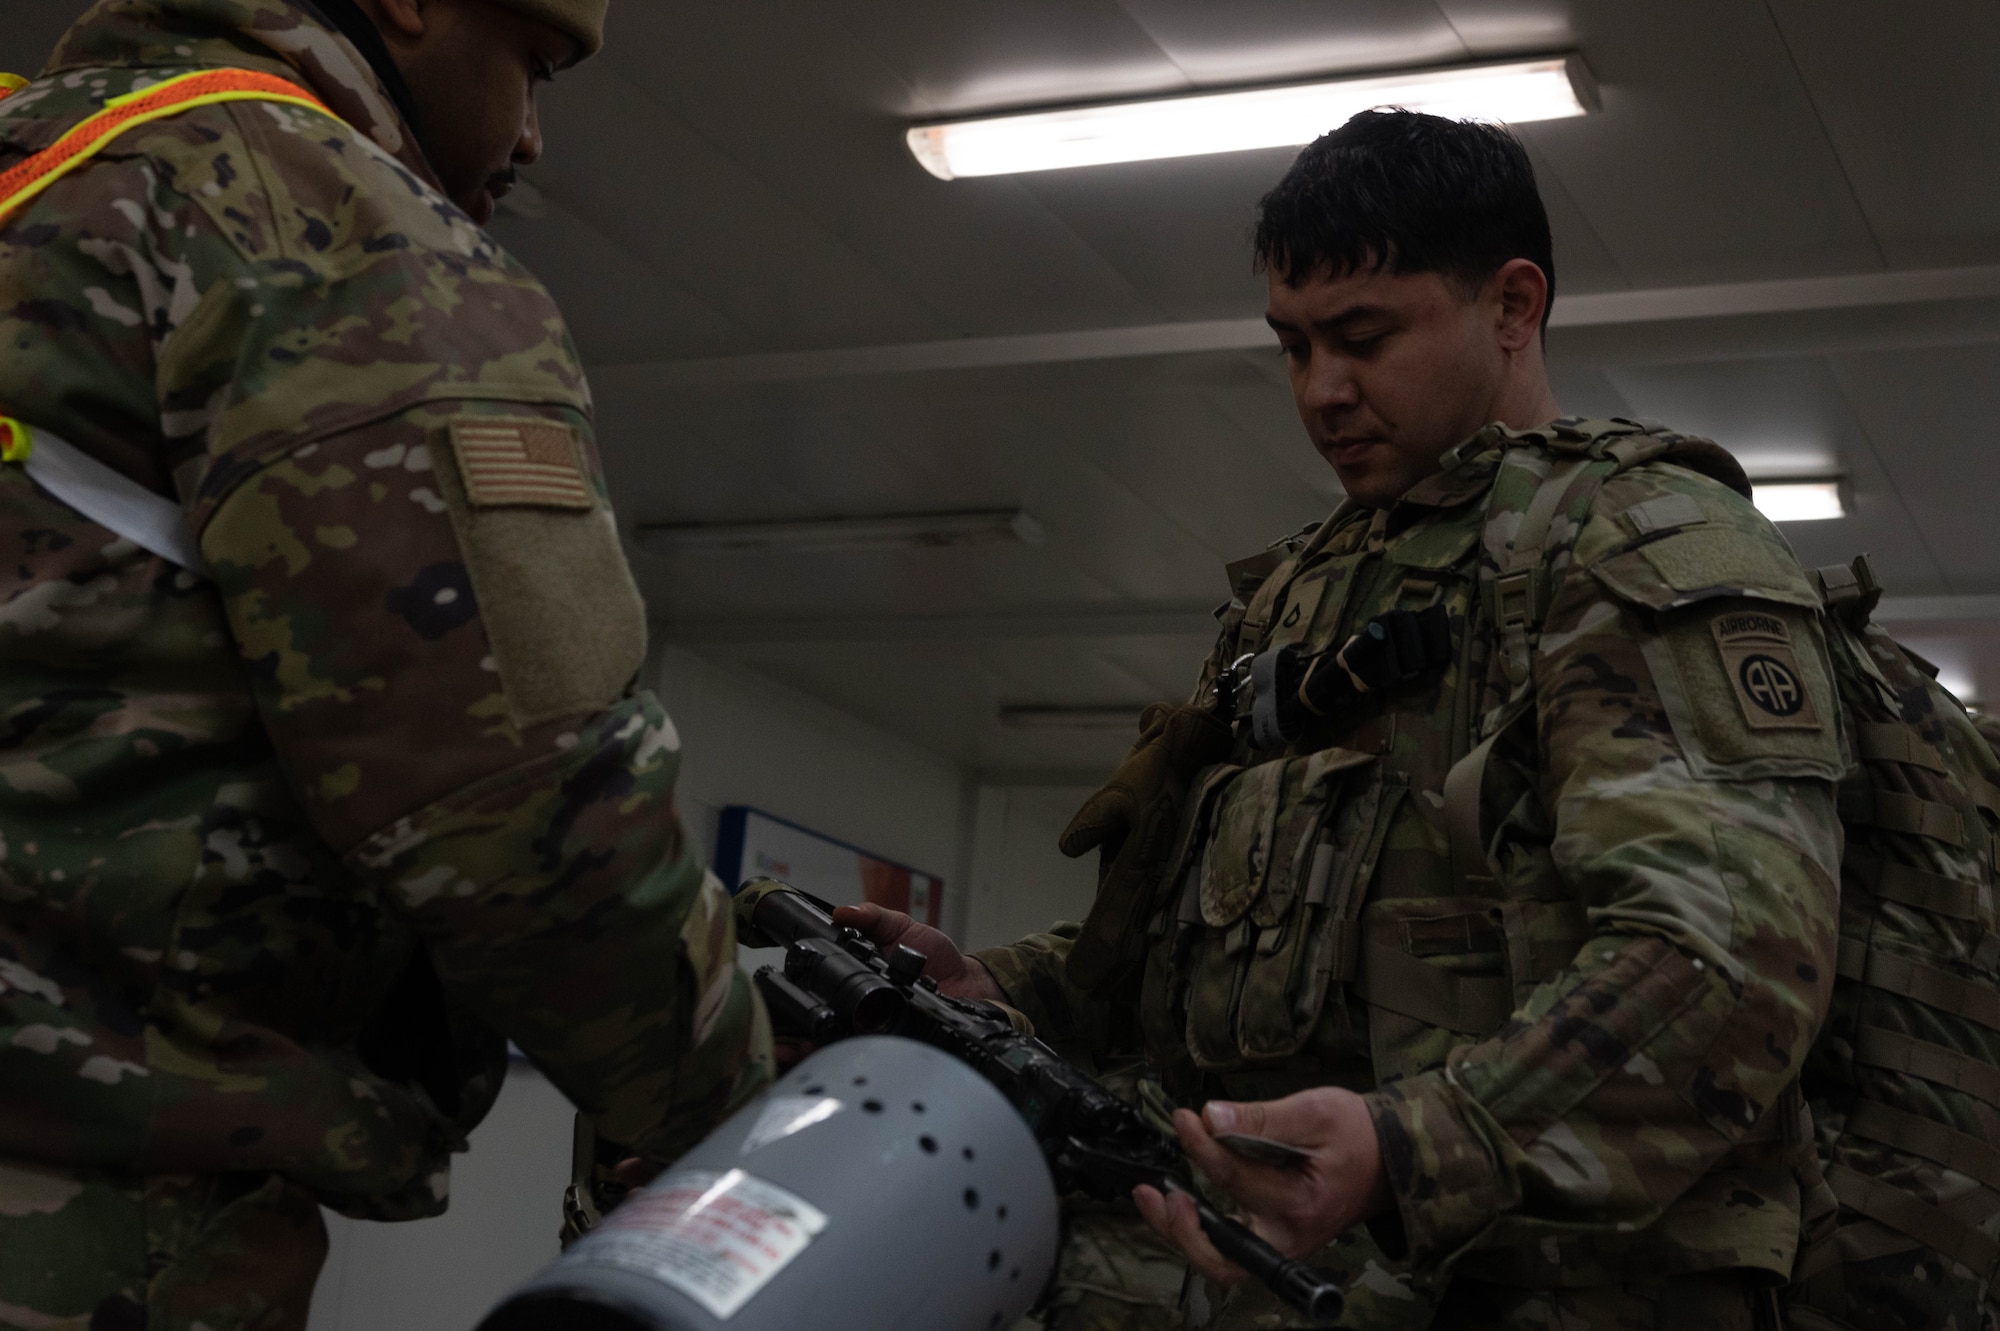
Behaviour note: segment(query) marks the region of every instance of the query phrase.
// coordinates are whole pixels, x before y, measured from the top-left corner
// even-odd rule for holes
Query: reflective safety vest
[[[288,80],[250,70],[217,69],[177,76],[113,99],[46,148],[0,174],[0,225],[68,174],[84,166],[115,139],[133,128],[207,105],[239,101],[275,102],[303,107],[337,119],[324,103]],[[85,517],[150,552],[199,575],[206,571],[179,504],[142,486],[51,433],[0,414],[0,461],[23,466],[32,481]],[[27,79],[0,73],[0,102],[30,85]]]
[[[323,102],[289,81],[248,69],[217,69],[177,76],[107,101],[102,109],[65,133],[55,143],[0,174],[0,223],[66,175],[80,168],[115,139],[133,128],[207,105],[239,101],[279,102],[309,108],[333,118],[333,113]],[[0,75],[0,101],[27,86],[27,81],[12,75]]]
[[[21,465],[33,482],[84,517],[130,541],[141,548],[199,576],[206,576],[206,567],[180,505],[111,468],[61,438],[13,418],[0,415],[0,461]]]

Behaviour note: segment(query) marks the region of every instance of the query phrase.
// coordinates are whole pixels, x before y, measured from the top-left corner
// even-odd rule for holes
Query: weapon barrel
[[[1186,1192],[1173,1161],[1154,1158],[1168,1147],[1140,1115],[1039,1042],[1014,1033],[1004,1018],[982,1005],[946,998],[930,987],[888,979],[890,969],[854,931],[837,928],[823,904],[772,880],[746,884],[735,901],[739,930],[751,946],[782,946],[787,950],[782,977],[768,968],[757,977],[775,1017],[803,1033],[897,1034],[919,1039],[972,1065],[1009,1100],[1034,1132],[1060,1173],[1107,1197],[1123,1194],[1139,1183]],[[1339,1317],[1345,1301],[1341,1286],[1303,1263],[1287,1257],[1192,1193],[1204,1231],[1219,1251],[1319,1325]]]
[[[1246,1227],[1228,1219],[1199,1197],[1193,1198],[1202,1227],[1217,1250],[1318,1325],[1328,1325],[1340,1316],[1346,1299],[1340,1286],[1304,1263],[1287,1257]]]

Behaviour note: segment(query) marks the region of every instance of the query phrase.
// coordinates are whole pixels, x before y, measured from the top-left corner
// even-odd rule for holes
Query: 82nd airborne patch
[[[1710,627],[1721,654],[1723,666],[1747,726],[1760,730],[1785,729],[1820,730],[1824,726],[1807,688],[1791,638],[1790,625],[1779,615],[1757,611],[1733,610],[1716,616]]]

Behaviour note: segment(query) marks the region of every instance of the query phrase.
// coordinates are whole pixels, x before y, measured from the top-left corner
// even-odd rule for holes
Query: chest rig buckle
[[[1363,698],[1398,689],[1441,674],[1455,657],[1449,614],[1442,604],[1414,611],[1397,609],[1373,618],[1337,650],[1307,656],[1297,644],[1285,644],[1252,657],[1239,658],[1225,678],[1232,678],[1247,661],[1252,693],[1251,721],[1253,741],[1259,749],[1281,749],[1300,738],[1315,720],[1331,718]]]

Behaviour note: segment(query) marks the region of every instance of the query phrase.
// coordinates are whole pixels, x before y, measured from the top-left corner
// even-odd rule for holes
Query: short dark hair
[[[1551,233],[1530,160],[1520,142],[1504,127],[1399,110],[1361,112],[1308,146],[1260,206],[1254,242],[1258,270],[1272,272],[1289,285],[1301,284],[1328,266],[1337,274],[1381,269],[1394,273],[1435,272],[1475,290],[1511,259],[1525,258],[1539,266],[1548,280],[1550,309],[1556,292]]]

